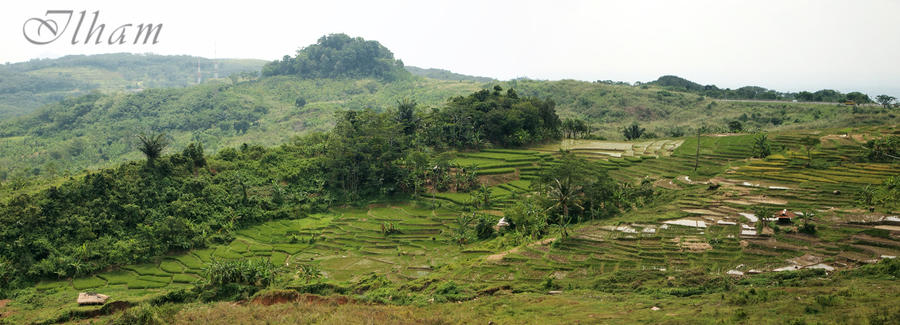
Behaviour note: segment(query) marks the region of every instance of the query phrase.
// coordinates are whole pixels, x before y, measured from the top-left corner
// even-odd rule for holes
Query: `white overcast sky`
[[[814,90],[829,88],[845,91],[861,90],[871,95],[887,93],[900,98],[900,1],[882,0],[864,1],[798,0],[710,1],[521,1],[264,1],[145,1],[9,1],[0,13],[0,63],[66,55],[120,52],[197,55],[206,57],[276,59],[309,44],[324,34],[341,32],[381,42],[408,65],[448,69],[460,73],[507,79],[512,78],[649,81],[666,74],[675,74],[700,83],[733,88],[746,85],[757,85],[782,91]],[[42,17],[46,10],[100,11],[99,23],[105,23],[110,30],[122,24],[163,23],[158,44],[141,46],[71,45],[71,27],[61,39],[47,46],[28,44],[23,35],[23,23],[30,17]]]

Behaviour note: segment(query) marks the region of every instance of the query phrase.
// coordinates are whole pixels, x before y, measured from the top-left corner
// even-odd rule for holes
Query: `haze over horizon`
[[[730,88],[752,85],[782,91],[834,89],[844,92],[861,91],[873,96],[884,93],[900,97],[900,25],[894,14],[900,11],[900,2],[890,1],[829,1],[602,1],[566,1],[553,3],[533,1],[484,3],[469,1],[423,3],[411,1],[375,2],[336,1],[328,3],[303,2],[287,4],[258,0],[253,8],[231,4],[206,4],[166,1],[138,6],[110,1],[94,1],[76,5],[61,1],[11,3],[0,15],[0,43],[4,44],[0,62],[19,62],[37,58],[53,58],[68,55],[125,52],[199,56],[213,58],[249,58],[274,60],[312,43],[324,34],[341,33],[381,42],[406,64],[426,68],[439,68],[465,74],[491,77],[503,80],[516,78],[639,81],[652,81],[662,75],[676,75],[698,83]],[[31,17],[43,17],[46,10],[100,11],[98,23],[105,23],[110,30],[123,24],[162,23],[157,45],[71,45],[71,30],[60,41],[41,46],[28,43],[22,35],[22,24]]]

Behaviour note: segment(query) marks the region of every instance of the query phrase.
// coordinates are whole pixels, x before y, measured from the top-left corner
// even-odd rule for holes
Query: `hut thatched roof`
[[[83,292],[78,294],[77,303],[80,305],[103,305],[108,300],[109,296],[101,294],[94,293],[88,292]]]

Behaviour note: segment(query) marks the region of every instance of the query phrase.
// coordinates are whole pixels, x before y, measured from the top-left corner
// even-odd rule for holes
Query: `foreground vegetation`
[[[701,322],[746,322],[763,321],[892,323],[899,315],[887,298],[896,294],[897,261],[887,258],[900,252],[894,228],[863,217],[862,206],[886,214],[895,209],[897,190],[877,175],[897,175],[896,165],[871,161],[864,146],[847,145],[895,132],[890,129],[848,129],[846,138],[821,131],[824,144],[816,148],[811,165],[803,147],[794,143],[805,135],[793,133],[771,135],[772,153],[764,160],[750,160],[754,136],[701,137],[702,163],[693,171],[696,143],[664,140],[630,144],[587,140],[567,141],[564,147],[590,160],[580,160],[541,145],[532,150],[491,150],[457,153],[447,164],[482,166],[478,182],[492,185],[466,193],[457,191],[453,176],[443,192],[436,187],[441,181],[423,174],[423,189],[412,203],[382,198],[363,208],[337,207],[310,214],[262,217],[257,226],[236,226],[230,238],[185,252],[177,251],[149,259],[148,264],[122,265],[111,270],[56,281],[50,280],[13,294],[11,322],[36,322],[94,317],[97,307],[77,307],[71,300],[77,291],[97,290],[134,305],[127,313],[107,316],[111,320],[149,318],[172,323],[260,317],[276,322],[291,322],[294,308],[314,314],[319,322],[351,320],[370,312],[387,321],[462,322],[489,320],[504,322],[568,322],[594,319],[627,323],[690,315]],[[755,224],[739,213],[755,213],[752,204],[814,212],[812,234],[788,226],[759,221]],[[810,255],[842,272],[819,269],[767,273]],[[868,185],[894,197],[868,203],[855,198]],[[630,201],[590,197],[592,183],[613,196],[632,192]],[[627,214],[598,215],[590,204],[602,202],[616,211],[638,207]],[[662,223],[686,218],[708,222],[704,228]],[[248,187],[256,201],[265,196],[267,180]],[[490,228],[499,220],[498,209],[510,222],[510,227],[499,231]],[[743,235],[744,223],[773,233]],[[336,201],[347,193],[342,186],[325,190]],[[626,181],[626,188],[603,184],[604,176]],[[854,170],[874,176],[845,178],[839,170]],[[457,313],[462,308],[499,310],[503,313]],[[242,307],[214,301],[244,299],[254,302]],[[297,152],[299,147],[285,146],[274,152]],[[238,200],[243,190],[235,183],[232,192]],[[209,166],[219,164],[220,155],[208,158]],[[250,278],[232,278],[227,274],[250,274]],[[192,172],[186,165],[181,173],[190,179]],[[220,264],[224,261],[250,261],[246,264]],[[747,274],[751,269],[764,270],[762,275]],[[854,268],[883,258],[877,265]],[[582,180],[567,180],[564,175],[576,175]],[[725,273],[736,268],[745,275]],[[711,193],[708,181],[719,185]],[[848,194],[834,196],[833,188]],[[564,180],[554,187],[548,180]],[[708,305],[697,313],[696,304]],[[577,184],[565,190],[562,183]],[[366,205],[360,198],[348,201]],[[550,290],[564,293],[547,296]],[[164,157],[154,163],[162,167]]]
[[[0,323],[106,322],[128,324],[252,322],[283,323],[848,323],[891,324],[899,321],[900,221],[896,216],[900,199],[899,131],[889,107],[772,103],[716,102],[696,95],[657,88],[568,81],[551,82],[516,80],[487,86],[410,77],[379,43],[332,35],[286,59],[268,64],[269,76],[182,89],[152,90],[130,95],[91,95],[65,101],[2,131],[7,142],[33,143],[36,155],[16,144],[0,148],[19,154],[3,158],[11,165],[27,164],[64,141],[84,140],[71,166],[96,166],[88,154],[116,152],[123,161],[98,170],[0,182]],[[112,297],[104,306],[79,306],[73,299],[81,292],[98,292]],[[265,127],[295,126],[310,116],[321,119],[295,129],[310,131],[303,135]],[[260,136],[259,142],[289,140],[272,147],[231,141]],[[359,54],[370,50],[379,55],[374,63]],[[410,86],[423,89],[413,97],[402,96]],[[137,125],[153,125],[135,135]]]

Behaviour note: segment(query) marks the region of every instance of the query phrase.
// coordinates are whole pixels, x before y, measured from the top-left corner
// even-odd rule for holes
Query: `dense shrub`
[[[229,284],[242,284],[261,287],[266,287],[273,281],[279,269],[267,259],[259,258],[261,259],[242,259],[229,261],[217,260],[213,260],[203,271],[204,279],[208,285],[219,286]]]

